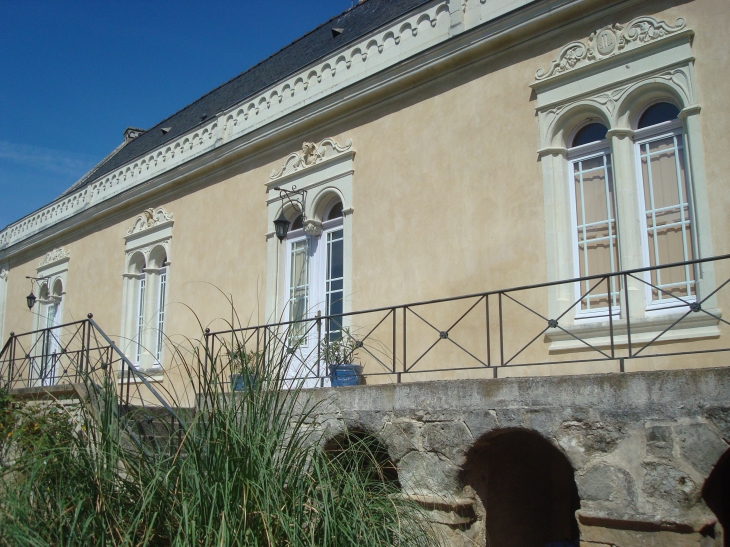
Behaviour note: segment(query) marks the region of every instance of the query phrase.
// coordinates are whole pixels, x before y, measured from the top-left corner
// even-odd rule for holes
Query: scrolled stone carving
[[[320,236],[322,232],[322,222],[312,219],[307,219],[304,223],[304,230],[306,234],[316,237]]]
[[[0,280],[7,281],[8,275],[8,271],[5,269],[0,269]]]
[[[272,181],[295,172],[308,168],[325,160],[350,151],[352,147],[352,142],[349,138],[344,145],[339,145],[333,138],[325,138],[320,143],[304,142],[302,148],[301,152],[295,152],[289,155],[280,169],[271,171],[270,180]]]
[[[62,248],[57,248],[46,254],[43,260],[39,264],[39,268],[42,267],[47,266],[56,262],[66,259],[70,258],[70,253]]]
[[[535,79],[539,81],[564,73],[576,68],[607,58],[679,32],[686,28],[686,20],[678,17],[674,25],[653,18],[649,16],[643,16],[634,19],[625,25],[615,24],[604,27],[591,34],[586,42],[582,41],[571,42],[562,48],[547,70],[537,69]]]
[[[134,225],[127,230],[127,235],[131,235],[151,228],[159,224],[173,220],[173,213],[166,213],[162,206],[156,209],[152,208],[147,209],[140,215],[136,218]]]

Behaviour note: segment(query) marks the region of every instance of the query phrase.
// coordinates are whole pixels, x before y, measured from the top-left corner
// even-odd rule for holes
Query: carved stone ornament
[[[317,144],[310,142],[304,142],[302,148],[301,152],[296,152],[289,155],[280,169],[272,171],[270,178],[272,181],[295,172],[297,172],[322,162],[324,160],[349,151],[352,147],[352,142],[349,138],[343,146],[339,145],[333,138],[326,138]]]
[[[627,51],[637,48],[645,44],[674,34],[686,28],[686,21],[682,18],[677,19],[674,26],[664,21],[659,21],[649,16],[643,16],[634,19],[625,26],[619,24],[603,27],[589,36],[587,43],[580,41],[571,42],[562,48],[548,70],[538,69],[535,76],[536,80],[540,81],[618,54]]]
[[[151,228],[159,224],[173,220],[173,213],[167,214],[162,207],[156,209],[152,208],[145,210],[142,214],[137,217],[133,226],[128,229],[127,235],[131,235]]]
[[[62,248],[57,248],[46,254],[43,260],[39,263],[39,267],[43,267],[68,258],[70,257],[70,253]]]
[[[307,219],[304,223],[304,230],[306,234],[316,237],[320,236],[322,232],[322,222],[312,219]]]
[[[8,276],[8,271],[4,269],[0,269],[0,280],[6,281]]]

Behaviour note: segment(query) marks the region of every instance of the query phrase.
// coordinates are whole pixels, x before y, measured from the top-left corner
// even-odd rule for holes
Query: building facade
[[[0,333],[2,337],[81,320],[89,312],[137,368],[162,385],[182,382],[173,370],[175,348],[210,331],[295,321],[303,373],[324,385],[327,373],[303,366],[322,341],[346,333],[356,343],[367,384],[447,379],[623,372],[724,366],[730,273],[728,216],[730,157],[723,148],[730,125],[730,58],[724,38],[730,15],[724,0],[366,0],[148,130],[127,129],[123,144],[56,201],[0,231]],[[275,221],[283,216],[289,223],[285,238],[276,237]],[[29,310],[25,300],[31,286],[32,276],[37,303]],[[50,338],[39,352],[49,355],[61,341]]]

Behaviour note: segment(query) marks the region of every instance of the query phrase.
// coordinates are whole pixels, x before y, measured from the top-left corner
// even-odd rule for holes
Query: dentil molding
[[[604,27],[591,34],[587,41],[574,41],[564,46],[560,51],[547,70],[538,69],[534,77],[538,82],[619,54],[628,51],[638,48],[650,42],[662,39],[686,29],[686,21],[682,18],[677,19],[674,26],[664,21],[660,21],[650,16],[643,16],[634,19],[625,25],[615,24]]]
[[[278,179],[313,166],[326,160],[332,159],[348,152],[352,149],[352,142],[349,138],[344,145],[340,145],[332,138],[325,138],[320,143],[306,142],[303,143],[301,152],[295,152],[289,155],[280,169],[271,171],[270,181],[274,181]]]
[[[43,260],[39,264],[38,268],[42,268],[63,260],[70,258],[70,253],[62,248],[57,248],[46,254]]]
[[[127,236],[132,235],[149,229],[163,223],[168,222],[173,220],[173,214],[171,213],[167,214],[163,207],[146,209],[142,214],[138,216],[133,225],[127,231]]]

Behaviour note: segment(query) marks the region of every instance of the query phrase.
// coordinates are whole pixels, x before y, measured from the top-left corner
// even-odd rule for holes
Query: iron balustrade
[[[132,437],[142,442],[152,439],[151,431],[159,428],[160,419],[169,431],[181,432],[185,427],[185,422],[176,410],[168,404],[174,399],[160,385],[154,386],[148,377],[134,365],[89,314],[87,319],[20,334],[12,333],[0,352],[0,386],[10,390],[38,391],[55,386],[80,386],[80,394],[90,389],[100,394],[102,386],[113,389],[116,395],[119,422]]]
[[[216,331],[206,330],[204,335],[206,363],[220,377],[236,372],[236,360],[224,357],[246,353],[259,356],[266,361],[286,361],[291,380],[305,381],[309,387],[326,386],[329,380],[329,365],[324,358],[330,340],[328,324],[344,325],[338,333],[365,368],[365,377],[390,376],[398,382],[409,376],[427,379],[435,374],[487,369],[496,378],[500,370],[543,365],[585,365],[601,362],[615,362],[617,371],[625,371],[627,361],[726,352],[730,346],[709,342],[700,347],[676,347],[677,337],[687,339],[682,329],[695,327],[699,324],[729,325],[713,303],[730,279],[706,289],[704,272],[707,264],[721,265],[730,255],[715,257],[504,289],[325,316]],[[678,267],[690,273],[691,278],[684,286],[692,286],[693,294],[680,294],[652,283],[652,274]],[[645,292],[649,302],[652,296],[661,298],[661,307],[654,311],[647,305],[647,318],[632,317],[630,291]],[[605,305],[584,319],[576,311],[589,299],[605,300]],[[553,291],[566,287],[562,294],[575,295],[552,317],[547,310],[559,305]],[[551,350],[550,344],[561,337],[564,345]],[[718,338],[719,329],[715,335],[699,334],[694,338]]]

